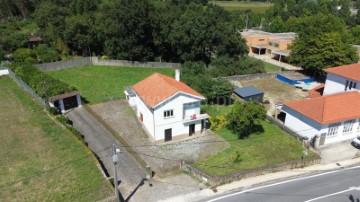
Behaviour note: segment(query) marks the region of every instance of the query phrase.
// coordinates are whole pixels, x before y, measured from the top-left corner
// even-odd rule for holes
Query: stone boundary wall
[[[39,70],[44,71],[52,71],[70,68],[72,67],[76,67],[93,64],[90,57],[84,57],[82,58],[77,58],[69,60],[64,61],[60,61],[49,63],[37,64],[35,65]]]
[[[302,167],[305,165],[307,166],[315,164],[319,164],[321,160],[320,157],[315,157],[313,158],[305,159],[304,162],[301,160],[294,161],[277,164],[272,166],[264,167],[259,168],[227,175],[218,177],[214,177],[207,174],[191,165],[184,162],[180,163],[180,168],[189,172],[202,180],[207,182],[213,186],[217,186],[223,184],[228,183],[246,178],[253,177],[266,174],[285,170],[297,168]]]
[[[97,57],[92,57],[92,63],[93,65],[112,66],[120,66],[133,67],[137,67],[164,68],[180,68],[181,64],[180,63],[176,63],[156,62],[142,62],[136,61],[120,60],[100,59]]]
[[[96,65],[109,66],[113,66],[124,67],[122,66],[131,67],[144,67],[155,68],[153,67],[160,68],[178,68],[182,65],[180,63],[176,63],[156,62],[141,62],[137,61],[117,60],[110,60],[100,59],[97,57],[80,57],[82,58],[77,58],[69,60],[64,61],[60,61],[49,63],[37,64],[35,65],[39,70],[44,71],[53,71],[70,68],[74,67],[78,67],[86,65]]]

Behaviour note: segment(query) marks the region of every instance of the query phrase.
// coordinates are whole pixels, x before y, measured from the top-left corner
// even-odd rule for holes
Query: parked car
[[[360,136],[356,138],[355,138],[351,141],[351,145],[357,149],[360,149]]]

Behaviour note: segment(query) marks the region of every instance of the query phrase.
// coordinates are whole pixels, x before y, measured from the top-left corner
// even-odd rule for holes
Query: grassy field
[[[261,2],[251,2],[233,1],[209,1],[209,3],[212,3],[222,7],[226,10],[230,11],[243,10],[251,10],[256,13],[265,13],[272,5],[271,3]]]
[[[250,135],[248,139],[237,139],[237,136],[227,129],[222,129],[215,132],[229,142],[231,146],[227,149],[215,155],[204,161],[198,162],[194,166],[213,176],[220,176],[230,174],[237,172],[256,168],[260,167],[273,165],[278,163],[295,160],[301,160],[303,148],[301,143],[275,125],[267,121],[263,121],[261,124],[263,128],[263,132],[258,132]],[[202,110],[207,112],[212,116],[214,116],[226,113],[229,107],[207,105],[207,106],[202,107]],[[240,162],[234,162],[236,153],[240,154]],[[315,155],[309,151],[309,158]]]
[[[158,72],[166,75],[173,76],[175,71],[173,68],[152,68],[130,67],[116,67],[94,66],[82,66],[84,67],[71,68],[63,70],[48,72],[51,75],[55,77],[76,87],[80,92],[83,97],[90,103],[98,103],[110,100],[121,99],[125,97],[123,92],[126,86],[132,85],[145,78],[153,73]]]
[[[264,63],[265,71],[269,73],[272,72],[279,72],[281,71],[281,67],[267,62],[262,62]]]
[[[64,129],[59,126],[48,117],[41,106],[35,103],[31,97],[26,93],[14,82],[8,77],[2,76],[0,80],[0,171],[0,201],[96,201],[110,196],[113,194],[111,186],[101,174],[88,150]]]

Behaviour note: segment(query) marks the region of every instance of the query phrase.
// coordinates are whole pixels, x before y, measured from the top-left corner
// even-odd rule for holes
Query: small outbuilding
[[[67,109],[68,110],[74,108],[75,108],[82,105],[80,94],[79,92],[74,90],[75,91],[72,91],[58,95],[50,97],[49,98],[49,103],[50,107],[56,107],[61,113],[65,113]]]
[[[249,101],[262,102],[264,94],[264,92],[258,89],[253,86],[245,86],[247,87],[237,88],[234,91],[234,93],[242,99],[246,101]]]

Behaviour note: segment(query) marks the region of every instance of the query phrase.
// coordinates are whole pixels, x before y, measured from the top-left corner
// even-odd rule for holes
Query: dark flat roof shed
[[[254,95],[263,94],[263,91],[262,91],[258,89],[253,86],[245,86],[247,87],[238,88],[234,90],[235,94],[237,94],[239,96],[244,98],[245,97],[253,96]]]

